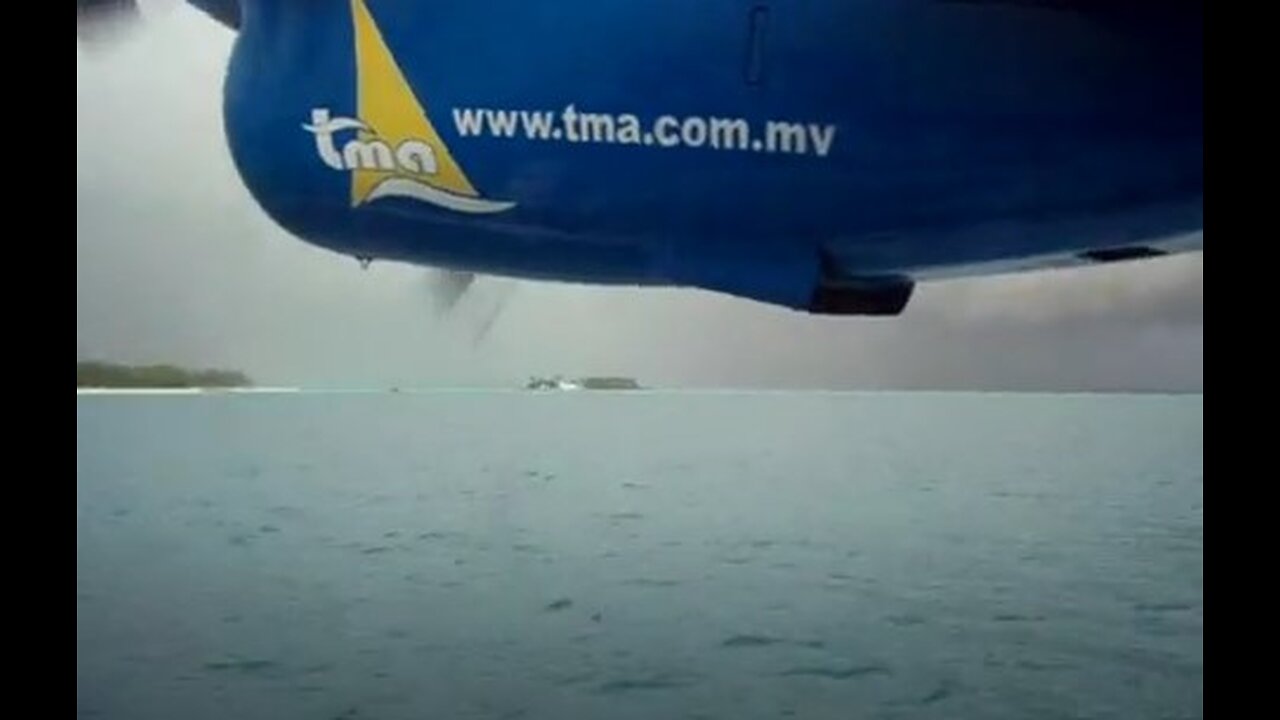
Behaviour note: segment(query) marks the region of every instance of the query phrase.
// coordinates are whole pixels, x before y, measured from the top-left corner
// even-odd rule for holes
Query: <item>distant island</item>
[[[524,389],[531,390],[634,390],[643,389],[635,379],[627,377],[586,377],[568,381],[560,376],[550,378],[532,377],[526,384]]]
[[[77,362],[77,388],[216,388],[249,387],[253,384],[249,377],[238,371],[213,369],[193,370],[170,365],[133,366],[100,362]]]

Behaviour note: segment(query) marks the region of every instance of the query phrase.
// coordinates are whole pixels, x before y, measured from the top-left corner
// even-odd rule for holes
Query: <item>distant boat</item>
[[[570,391],[583,389],[583,383],[570,380],[566,380],[560,376],[556,376],[551,378],[541,378],[535,377],[530,379],[524,388],[530,390],[549,390]]]
[[[566,380],[559,376],[551,378],[531,378],[525,385],[526,390],[555,390],[566,391],[589,390],[629,390],[640,389],[640,385],[632,378],[606,377],[588,377],[575,380]]]

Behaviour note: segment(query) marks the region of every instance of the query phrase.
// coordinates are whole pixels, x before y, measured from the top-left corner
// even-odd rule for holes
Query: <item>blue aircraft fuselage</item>
[[[225,125],[235,164],[260,206],[292,234],[339,253],[492,274],[583,282],[702,287],[810,312],[900,312],[914,280],[966,269],[1148,255],[1203,227],[1203,48],[1201,3],[1067,0],[648,0],[429,2],[402,0],[192,0],[239,32],[225,81]]]

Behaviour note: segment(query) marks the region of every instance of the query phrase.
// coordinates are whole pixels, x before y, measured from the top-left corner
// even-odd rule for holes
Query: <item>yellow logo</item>
[[[482,199],[447,149],[390,52],[364,0],[351,0],[355,39],[358,95],[357,118],[331,116],[329,108],[313,108],[310,123],[301,127],[314,135],[318,157],[331,169],[351,172],[351,206],[356,207],[382,198],[393,197],[410,198],[465,213],[494,213],[514,207],[515,203]],[[338,149],[334,135],[343,131],[356,131],[356,136]]]

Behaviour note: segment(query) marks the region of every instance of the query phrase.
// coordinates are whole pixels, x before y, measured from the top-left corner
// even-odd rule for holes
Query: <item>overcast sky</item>
[[[311,247],[270,224],[244,191],[227,155],[220,120],[221,80],[233,36],[185,6],[151,14],[142,33],[104,54],[77,49],[77,347],[79,358],[239,368],[263,384],[352,385],[513,385],[533,374],[627,374],[654,385],[763,387],[1201,390],[1203,381],[1203,256],[1196,254],[1129,265],[921,285],[906,314],[896,319],[819,318],[697,291],[609,289],[498,280],[483,280],[448,319],[435,316],[422,269],[377,262],[365,272],[352,260]],[[501,314],[477,343],[492,309],[504,302]]]

